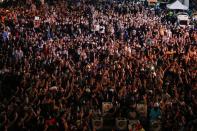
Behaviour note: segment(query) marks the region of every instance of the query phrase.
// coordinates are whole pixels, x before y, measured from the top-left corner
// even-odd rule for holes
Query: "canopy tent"
[[[188,8],[188,7],[184,5],[178,0],[176,0],[174,3],[170,4],[167,5],[167,8],[173,10],[187,10]]]

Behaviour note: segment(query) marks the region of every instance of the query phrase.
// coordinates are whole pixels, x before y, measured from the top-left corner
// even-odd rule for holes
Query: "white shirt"
[[[105,32],[105,26],[100,26],[100,33],[104,34]]]
[[[18,59],[21,59],[23,56],[23,51],[21,50],[16,50],[15,55]]]
[[[172,33],[169,29],[168,32],[168,37],[172,38],[170,37],[172,37]]]
[[[98,25],[97,23],[95,26],[95,31],[99,31],[100,27],[99,23]]]

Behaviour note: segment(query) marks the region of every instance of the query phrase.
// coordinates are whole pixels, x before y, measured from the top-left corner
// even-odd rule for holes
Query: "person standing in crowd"
[[[122,2],[110,1],[112,2],[100,1],[94,2],[87,0],[79,1],[71,1],[51,2],[42,6],[36,5],[33,10],[26,7],[11,7],[9,13],[3,8],[0,9],[0,13],[5,15],[4,22],[0,22],[0,85],[0,89],[3,93],[0,93],[0,130],[63,130],[69,131],[76,130],[82,130],[84,131],[92,129],[91,121],[94,116],[101,115],[103,102],[111,102],[117,108],[114,117],[125,117],[129,119],[141,119],[145,117],[137,110],[137,104],[144,102],[147,107],[147,116],[145,122],[159,120],[163,130],[191,130],[196,128],[197,110],[196,79],[197,51],[197,31],[187,28],[179,28],[172,23],[168,23],[157,15],[150,9],[138,2]],[[141,123],[147,131],[149,127],[145,123]],[[164,10],[159,13],[166,17],[167,15]],[[39,26],[34,26],[34,24],[39,20]],[[12,13],[16,17],[13,19],[9,14]],[[77,2],[78,7],[73,3]],[[136,113],[135,117],[131,114]]]

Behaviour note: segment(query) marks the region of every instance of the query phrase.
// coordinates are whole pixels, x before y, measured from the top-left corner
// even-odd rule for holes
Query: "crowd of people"
[[[182,130],[191,130],[196,128],[197,112],[197,84],[196,80],[197,62],[197,32],[189,27],[181,28],[164,19],[167,13],[164,11],[157,12],[146,7],[142,3],[128,2],[120,3],[112,1],[104,2],[92,2],[87,0],[79,1],[69,2],[59,2],[48,5],[46,4],[37,6],[30,4],[20,8],[16,7],[8,9],[1,8],[0,11],[2,17],[0,25],[0,85],[0,130],[10,131],[15,130],[49,130],[68,131],[81,130],[85,131],[93,129],[91,121],[94,116],[102,114],[102,102],[111,102],[117,108],[114,117],[125,117],[131,120],[130,112],[137,112],[135,105],[139,103],[147,104],[147,110],[148,114],[146,120],[150,122],[160,119],[163,130],[175,131]],[[139,113],[135,119],[140,119]],[[148,130],[149,127],[145,125],[144,128]]]

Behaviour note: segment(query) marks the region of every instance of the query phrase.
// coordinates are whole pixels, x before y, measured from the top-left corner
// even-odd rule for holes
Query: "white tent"
[[[173,10],[187,10],[188,8],[188,7],[184,5],[178,0],[176,0],[174,3],[170,4],[167,5],[167,8]]]

